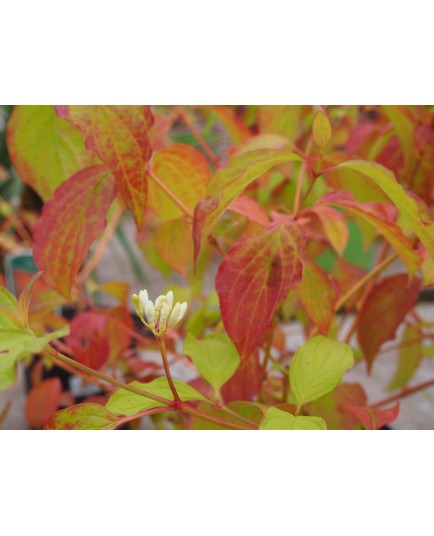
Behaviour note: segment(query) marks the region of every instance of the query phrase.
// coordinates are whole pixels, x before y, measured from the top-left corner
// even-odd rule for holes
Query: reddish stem
[[[434,378],[425,382],[419,384],[413,387],[404,389],[400,393],[391,396],[375,403],[370,406],[372,407],[377,407],[382,406],[401,399],[411,395],[421,390],[425,389],[434,385]]]

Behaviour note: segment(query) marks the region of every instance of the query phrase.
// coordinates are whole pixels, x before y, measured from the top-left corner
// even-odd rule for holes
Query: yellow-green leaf
[[[304,404],[317,399],[332,391],[341,381],[345,371],[353,366],[354,362],[352,349],[349,345],[321,336],[316,336],[310,340],[296,351],[289,373],[291,392],[295,399],[298,409]]]
[[[335,167],[334,170],[343,175],[349,172],[350,174],[355,173],[369,188],[369,195],[374,196],[367,199],[357,199],[360,201],[373,201],[384,202],[380,199],[375,199],[376,191],[381,193],[387,197],[398,209],[401,217],[404,218],[406,225],[415,233],[425,246],[429,253],[434,257],[434,223],[426,210],[422,210],[414,198],[407,194],[403,187],[397,181],[393,173],[382,165],[372,162],[359,161],[355,160],[346,162]]]
[[[65,336],[69,333],[69,325],[64,328],[41,337],[37,337],[32,334],[16,330],[0,330],[0,389],[5,389],[14,383],[16,378],[16,373],[15,366],[17,361],[31,354],[40,353],[51,340]]]
[[[119,425],[117,417],[103,406],[93,403],[86,403],[71,406],[63,410],[58,411],[44,424],[44,429],[49,430],[90,430],[113,429]]]
[[[232,376],[240,364],[240,358],[236,348],[228,336],[224,333],[213,333],[207,334],[201,341],[189,332],[184,342],[183,354],[190,356],[197,369],[203,378],[218,391]]]
[[[45,200],[50,199],[59,185],[66,181],[71,175],[84,168],[99,163],[98,159],[87,150],[80,134],[76,128],[63,119],[56,115],[54,106],[38,105],[33,106],[21,105],[14,108],[8,124],[7,135],[8,147],[12,161],[22,181],[28,184]]]
[[[392,390],[404,387],[409,381],[418,367],[424,355],[423,340],[421,332],[419,327],[413,324],[406,324],[403,335],[401,339],[400,344],[397,369],[394,376],[388,387],[389,390]]]
[[[271,407],[266,411],[265,416],[259,427],[260,430],[326,430],[326,423],[322,418],[318,417],[295,416],[287,412],[274,407]]]

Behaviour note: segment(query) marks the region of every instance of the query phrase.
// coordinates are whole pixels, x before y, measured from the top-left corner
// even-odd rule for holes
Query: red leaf
[[[67,120],[78,128],[85,138],[87,148],[95,153],[111,170],[115,176],[117,188],[125,203],[133,214],[138,228],[142,226],[144,210],[147,199],[147,179],[145,167],[152,154],[152,150],[148,135],[154,120],[149,106],[136,105],[122,106],[115,106],[100,105],[96,106],[56,106],[56,111],[59,116]]]
[[[348,409],[349,404],[359,407],[364,406],[367,402],[366,394],[362,386],[356,383],[342,383],[333,391],[317,400],[305,405],[303,408],[308,415],[321,417],[327,422],[327,429],[340,430],[352,430],[357,428],[361,420]]]
[[[41,218],[34,231],[34,254],[35,262],[39,269],[45,272],[44,277],[47,283],[67,299],[71,300],[71,288],[80,267],[86,256],[93,241],[104,228],[107,211],[115,196],[114,182],[111,173],[103,166],[94,166],[78,172],[56,190],[53,198],[44,205]]]
[[[366,298],[359,315],[358,330],[358,340],[367,363],[369,373],[375,357],[382,344],[388,340],[394,339],[396,330],[416,304],[419,295],[420,279],[414,279],[410,284],[408,274],[397,274],[381,280],[371,291]]]
[[[109,357],[110,349],[107,337],[106,331],[108,319],[107,315],[102,314],[96,311],[86,311],[75,316],[70,324],[70,334],[66,339],[66,343],[71,349],[75,360],[95,370],[97,370],[105,364]]]
[[[227,209],[240,214],[248,218],[249,220],[254,221],[264,226],[268,225],[269,220],[265,212],[261,206],[253,200],[245,196],[238,196]]]
[[[258,355],[251,355],[246,361],[242,362],[235,373],[230,379],[222,388],[222,395],[226,403],[237,400],[251,401],[256,397],[260,390],[263,371]]]
[[[41,428],[44,424],[55,412],[58,408],[62,391],[62,385],[60,379],[56,377],[44,380],[32,388],[28,396],[25,406],[25,413],[27,420],[32,427],[37,428]]]
[[[326,335],[335,312],[334,308],[336,301],[336,294],[332,284],[327,275],[319,266],[312,262],[307,260],[303,260],[303,267],[302,278],[300,282],[297,286],[297,293],[307,314],[312,321],[318,328],[321,334]]]
[[[398,416],[400,407],[400,403],[398,401],[395,406],[384,410],[367,406],[363,407],[360,407],[347,403],[346,408],[357,417],[368,430],[377,430],[394,421]]]
[[[275,310],[286,297],[290,288],[301,279],[301,257],[304,251],[305,241],[300,227],[291,219],[269,225],[257,236],[236,243],[227,253],[218,271],[216,279],[216,289],[219,297],[223,322],[227,332],[239,351],[241,357],[244,361],[260,343],[265,332],[270,328]]]

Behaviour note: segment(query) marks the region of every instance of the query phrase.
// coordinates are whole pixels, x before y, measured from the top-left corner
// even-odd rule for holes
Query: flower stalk
[[[175,402],[181,402],[180,398],[170,372],[165,345],[165,335],[184,317],[187,307],[187,302],[182,303],[178,302],[173,307],[173,292],[169,291],[166,295],[162,295],[158,296],[154,303],[149,299],[147,289],[139,291],[139,295],[133,294],[132,299],[137,313],[142,323],[148,327],[153,333],[159,345],[161,356],[166,377],[173,395]]]

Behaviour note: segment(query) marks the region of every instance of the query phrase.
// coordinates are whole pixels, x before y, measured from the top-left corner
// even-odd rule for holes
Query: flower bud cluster
[[[166,295],[161,295],[155,300],[155,304],[149,299],[147,290],[140,290],[139,295],[133,294],[132,299],[137,313],[142,322],[153,331],[154,335],[159,337],[163,336],[175,326],[183,317],[187,308],[187,302],[182,303],[178,302],[173,306],[173,292],[169,291]]]

